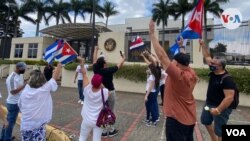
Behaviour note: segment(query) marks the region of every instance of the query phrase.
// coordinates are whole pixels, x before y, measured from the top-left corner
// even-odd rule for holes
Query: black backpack
[[[229,107],[233,109],[236,109],[239,103],[239,91],[236,85],[235,86],[235,91],[234,100]],[[228,73],[224,75],[223,75],[221,79],[220,84],[222,84],[223,80],[227,77],[231,77]]]

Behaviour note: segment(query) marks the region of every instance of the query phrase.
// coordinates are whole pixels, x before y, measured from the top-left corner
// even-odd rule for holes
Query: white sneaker
[[[79,100],[78,99],[78,103],[81,103],[83,101]]]
[[[81,102],[82,106],[84,103],[82,100]]]

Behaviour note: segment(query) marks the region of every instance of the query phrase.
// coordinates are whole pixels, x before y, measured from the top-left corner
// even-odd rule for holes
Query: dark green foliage
[[[229,68],[227,69],[230,74],[233,78],[236,83],[237,86],[240,92],[247,94],[250,94],[250,70],[245,68]],[[208,78],[209,71],[210,73],[209,69],[195,69],[196,72],[200,79],[207,80],[208,82],[209,76]]]
[[[126,65],[122,67],[119,71],[115,73],[115,77],[118,78],[124,78],[132,81],[139,82],[145,82],[146,80],[146,72],[147,66],[137,65]]]
[[[0,60],[0,65],[5,64],[16,64],[16,63],[21,61],[26,63],[28,65],[38,65],[42,66],[47,64],[48,63],[42,60],[37,61],[35,60]]]
[[[72,71],[76,70],[78,64],[76,62],[72,62],[70,63],[65,65],[64,68],[67,70],[72,70]]]

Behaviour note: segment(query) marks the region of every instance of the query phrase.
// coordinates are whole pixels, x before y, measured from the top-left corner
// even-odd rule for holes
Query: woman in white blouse
[[[97,120],[101,110],[103,107],[102,93],[103,91],[104,101],[107,101],[109,94],[108,89],[102,87],[102,76],[98,74],[94,74],[94,75],[91,80],[91,83],[89,83],[88,78],[86,74],[86,70],[82,67],[83,77],[84,92],[83,94],[85,99],[84,100],[84,105],[82,109],[81,113],[83,120],[81,126],[79,141],[87,141],[89,135],[92,130],[93,132],[93,141],[101,141],[101,137],[103,129],[104,128],[97,127],[96,124]]]
[[[46,131],[45,127],[47,123],[51,120],[52,116],[52,107],[53,109],[51,93],[52,92],[56,91],[58,86],[56,82],[57,79],[59,78],[62,66],[59,62],[51,79],[47,82],[45,77],[43,73],[39,70],[35,70],[31,72],[29,81],[22,92],[19,100],[18,105],[22,114],[21,119],[21,129],[22,141],[45,141],[46,139]]]

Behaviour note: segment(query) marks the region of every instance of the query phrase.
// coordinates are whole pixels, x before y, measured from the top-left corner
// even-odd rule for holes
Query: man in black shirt
[[[227,76],[228,77],[224,77],[229,73],[225,70],[226,62],[223,58],[217,57],[215,57],[212,59],[209,53],[207,48],[202,40],[201,39],[200,44],[202,47],[202,52],[205,59],[211,71],[212,72],[208,75],[210,76],[207,93],[206,103],[201,115],[201,123],[205,125],[210,136],[212,141],[221,141],[222,139],[221,137],[222,133],[221,129],[223,124],[224,125],[228,123],[227,122],[232,111],[231,105],[234,99],[235,90],[236,86],[232,78]],[[214,122],[214,128],[212,125],[213,120]]]
[[[100,48],[96,47],[95,48],[93,56],[93,70],[94,74],[98,74],[102,75],[103,79],[102,83],[109,91],[110,95],[108,99],[108,102],[111,109],[114,113],[115,104],[116,100],[116,95],[114,86],[113,81],[113,77],[114,73],[118,71],[118,69],[122,67],[125,61],[125,59],[124,55],[121,56],[121,60],[120,61],[116,66],[108,67],[107,68],[107,63],[104,56],[102,56],[97,59],[98,49]],[[118,134],[118,130],[113,127],[115,126],[112,126],[110,131],[104,130],[104,132],[102,134],[103,137],[108,137],[106,136],[112,137]]]

